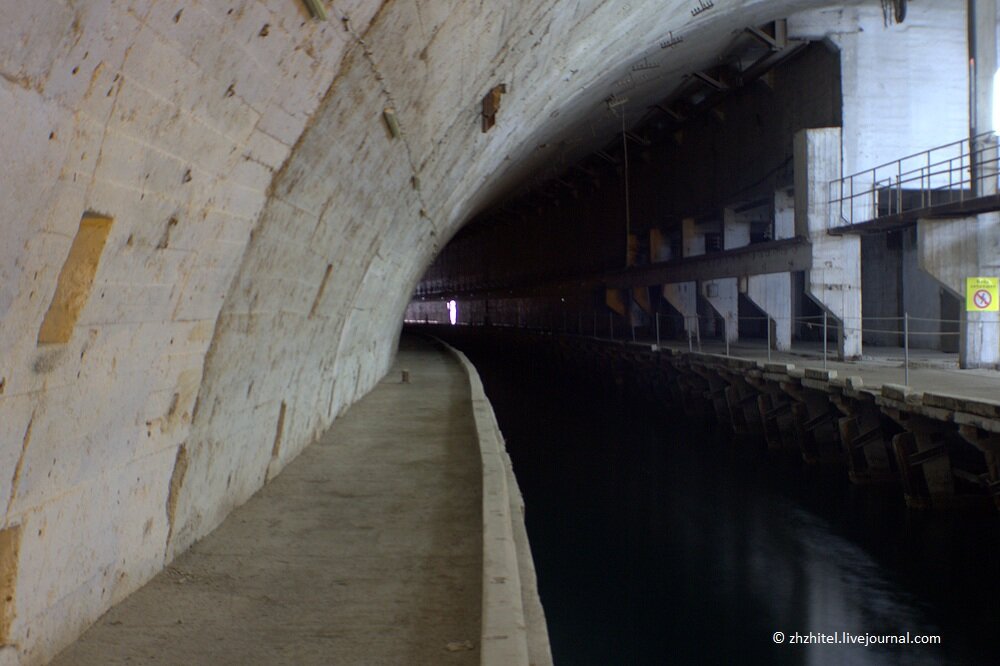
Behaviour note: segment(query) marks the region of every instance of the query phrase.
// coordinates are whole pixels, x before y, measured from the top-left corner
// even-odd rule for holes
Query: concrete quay
[[[523,508],[497,426],[474,369],[433,342],[404,336],[393,368],[368,396],[359,401],[320,438],[212,533],[174,561],[150,583],[113,608],[52,663],[61,666],[120,664],[527,664],[529,650],[535,664],[552,663],[523,525]],[[496,579],[499,569],[519,584],[516,590],[503,582]],[[525,605],[533,627],[525,631]]]
[[[508,343],[536,347],[540,358],[554,359],[566,372],[607,378],[616,386],[653,395],[658,400],[682,406],[686,413],[711,419],[740,436],[765,442],[768,450],[799,455],[806,464],[842,464],[854,483],[898,484],[908,505],[914,508],[988,506],[992,500],[1000,509],[1000,371],[947,368],[941,358],[927,358],[910,371],[910,386],[903,386],[903,370],[890,354],[882,357],[868,350],[868,360],[857,362],[824,361],[811,353],[804,355],[772,352],[769,362],[766,347],[731,346],[727,357],[724,343],[702,344],[702,351],[689,351],[687,341],[627,342],[510,328],[474,327],[436,327],[450,338],[481,335],[504,336]]]

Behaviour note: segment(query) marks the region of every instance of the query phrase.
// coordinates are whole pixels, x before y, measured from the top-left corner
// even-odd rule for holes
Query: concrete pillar
[[[973,13],[969,21],[970,29],[975,31],[973,59],[975,80],[973,101],[975,112],[971,125],[973,134],[980,134],[1000,129],[994,125],[994,76],[998,66],[997,39],[997,0],[969,0]],[[968,323],[961,336],[968,349],[966,353],[959,352],[961,367],[987,367],[1000,365],[1000,313],[996,312],[967,313]],[[1000,276],[1000,213],[993,212],[977,216],[977,228],[978,275],[993,277]],[[997,161],[998,157],[997,138],[991,134],[977,142],[976,149],[983,151],[985,163],[980,169],[977,193],[981,196],[998,195]]]
[[[684,318],[684,330],[689,333],[694,334],[697,329],[697,302],[696,281],[662,285],[662,295]]]
[[[658,228],[652,228],[649,233],[650,259],[651,262],[658,262],[669,261],[672,257],[670,244]]]
[[[725,336],[728,342],[733,343],[737,342],[739,337],[738,330],[738,278],[719,278],[701,283],[702,295],[711,306],[725,322],[724,327]]]
[[[704,233],[700,231],[694,218],[684,218],[682,221],[682,249],[683,257],[699,256],[705,254],[706,248],[705,237]]]
[[[997,68],[997,0],[967,0],[968,35],[967,40],[969,50],[970,78],[970,107],[969,111],[970,133],[975,151],[984,151],[988,161],[985,165],[973,164],[973,168],[978,172],[973,175],[981,179],[974,184],[977,197],[997,194],[996,161],[996,138],[991,135],[976,139],[977,135],[984,134],[996,129],[993,125],[993,78]],[[985,179],[983,171],[988,171]]]
[[[787,351],[791,349],[792,329],[792,287],[791,272],[748,276],[744,289],[745,295],[772,320],[770,324],[773,328],[771,338],[772,347],[779,351]],[[779,240],[794,237],[794,197],[788,190],[780,189],[775,192],[774,200],[773,240]]]
[[[677,310],[684,316],[684,330],[692,334],[697,330],[697,285],[695,281],[662,285],[662,296]],[[682,251],[684,257],[703,255],[705,251],[705,237],[697,228],[694,218],[684,218],[682,222]]]
[[[725,208],[723,212],[723,245],[726,250],[744,247],[750,244],[750,221],[738,213],[732,208]]]
[[[702,294],[710,305],[725,322],[724,332],[728,342],[735,343],[739,338],[738,299],[738,277],[719,278],[702,283]],[[731,208],[725,208],[723,215],[723,249],[728,250],[750,245],[750,224],[748,220],[743,219]]]
[[[808,238],[812,245],[813,265],[806,275],[805,288],[808,295],[841,324],[837,344],[838,357],[842,359],[855,359],[861,356],[861,307],[860,238],[852,235],[835,237],[826,233],[832,222],[829,201],[829,189],[831,181],[841,176],[841,128],[821,128],[798,131],[794,137],[795,221],[796,234]]]
[[[795,202],[794,193],[786,189],[780,189],[775,191],[774,196],[774,207],[773,240],[779,240],[795,237]]]
[[[969,277],[1000,277],[1000,213],[987,213],[963,218],[918,221],[918,265],[958,298],[965,308],[965,280]],[[968,37],[970,72],[969,124],[970,138],[976,151],[986,159],[985,165],[973,160],[975,196],[997,195],[996,160],[996,138],[992,135],[982,138],[976,136],[993,130],[993,79],[997,67],[996,0],[968,0]],[[1000,313],[992,312],[962,312],[960,329],[960,364],[962,368],[995,367],[1000,361]]]
[[[964,318],[965,324],[961,326],[960,345],[960,366],[964,368],[993,367],[1000,365],[1000,312],[968,312]],[[976,274],[969,277],[985,276],[990,277],[1000,277],[1000,213],[989,213],[977,216],[976,228],[978,257]],[[963,293],[962,303],[964,307],[965,301]]]
[[[965,312],[965,282],[967,277],[987,277],[1000,276],[1000,214],[991,213],[961,218],[918,220],[917,236],[918,265],[962,302],[959,360],[962,368],[996,367],[1000,360],[1000,312]]]
[[[751,276],[747,278],[746,295],[751,301],[771,318],[773,326],[771,340],[772,348],[778,351],[788,351],[791,347],[792,321],[792,287],[791,273],[780,273]]]

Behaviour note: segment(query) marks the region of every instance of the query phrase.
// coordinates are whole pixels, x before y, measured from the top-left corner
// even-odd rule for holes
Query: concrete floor
[[[421,340],[404,337],[395,367],[371,393],[349,409],[320,440],[309,447],[276,478],[222,524],[139,591],[114,608],[52,663],[62,666],[121,664],[416,664],[479,664],[482,564],[481,471],[466,375],[450,354]],[[411,370],[411,384],[400,384],[400,368]]]

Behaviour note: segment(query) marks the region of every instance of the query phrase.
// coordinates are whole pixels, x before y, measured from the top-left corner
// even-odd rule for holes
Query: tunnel
[[[958,489],[993,501],[998,485],[1000,327],[995,306],[1000,257],[993,77],[997,69],[997,4],[989,0],[687,0],[464,2],[449,0],[156,0],[35,3],[9,0],[0,32],[0,95],[5,113],[0,323],[0,664],[46,664],[100,618],[212,532],[384,380],[395,362],[404,324],[446,337],[450,308],[457,326],[518,343],[526,336],[602,340],[729,357],[742,341],[758,359],[805,348],[831,382],[829,363],[908,355],[880,395],[839,406],[858,438],[886,419],[897,419],[876,441],[911,432],[899,445],[915,466],[934,467],[946,439],[971,459]],[[910,385],[911,356],[973,374],[971,408],[952,396],[919,403]],[[787,409],[812,426],[836,431],[832,408],[805,390]],[[946,494],[928,473],[902,480],[915,505]],[[869,478],[897,464],[863,449],[853,476]],[[707,378],[708,416],[728,386],[739,399],[748,383]],[[765,413],[790,402],[770,389]]]

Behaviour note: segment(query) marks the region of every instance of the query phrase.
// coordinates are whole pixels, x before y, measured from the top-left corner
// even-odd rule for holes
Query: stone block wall
[[[303,6],[282,2],[99,2],[81,4],[9,2],[0,31],[0,98],[5,118],[0,140],[7,163],[1,184],[3,212],[0,268],[0,494],[4,534],[17,532],[18,538],[0,539],[0,561],[17,566],[5,584],[10,596],[0,631],[0,663],[42,663],[108,608],[162,569],[167,535],[169,485],[179,450],[187,439],[215,321],[268,196],[268,188],[322,98],[349,43],[338,24],[311,22]],[[95,256],[91,256],[92,281],[78,281],[75,318],[66,336],[39,335],[62,272],[76,273],[70,252],[84,216],[92,213],[112,220]]]

